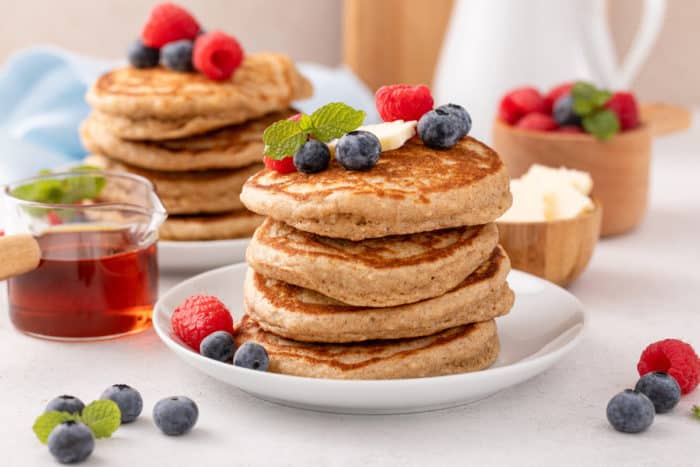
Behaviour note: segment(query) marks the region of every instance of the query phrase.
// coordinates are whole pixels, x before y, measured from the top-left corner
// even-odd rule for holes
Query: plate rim
[[[179,282],[161,296],[153,307],[153,327],[160,340],[180,358],[187,358],[179,353],[183,351],[190,353],[189,357],[200,359],[203,364],[231,371],[243,378],[251,376],[258,378],[267,378],[272,382],[285,382],[295,384],[309,384],[335,386],[395,386],[440,384],[448,381],[479,379],[485,375],[491,375],[495,377],[505,376],[545,364],[552,360],[557,361],[575,348],[587,332],[589,325],[589,319],[581,301],[569,291],[549,281],[516,269],[511,270],[511,274],[521,275],[555,288],[569,296],[577,306],[576,314],[580,316],[580,322],[566,330],[577,330],[568,342],[553,350],[533,358],[527,357],[515,363],[503,366],[475,371],[447,375],[413,378],[369,380],[358,379],[352,380],[319,378],[263,372],[254,372],[226,363],[203,357],[193,350],[179,343],[168,335],[168,330],[161,328],[160,320],[156,318],[162,307],[165,313],[163,300],[175,290],[186,286],[191,282],[200,281],[209,277],[248,267],[247,263],[240,262],[206,271]]]

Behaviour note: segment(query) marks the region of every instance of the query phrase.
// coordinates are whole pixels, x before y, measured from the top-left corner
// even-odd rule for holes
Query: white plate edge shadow
[[[262,399],[288,406],[325,412],[360,414],[392,414],[421,412],[463,405],[485,398],[508,387],[521,383],[541,373],[560,360],[580,342],[588,326],[588,321],[582,305],[573,294],[553,284],[521,271],[513,270],[510,275],[556,288],[575,304],[576,310],[571,315],[570,324],[544,345],[528,355],[513,363],[479,371],[443,376],[394,380],[343,380],[321,379],[256,372],[239,368],[203,357],[180,342],[172,333],[169,321],[170,312],[163,303],[172,294],[195,283],[199,283],[213,277],[226,274],[247,267],[244,262],[211,270],[190,278],[174,286],[158,300],[153,313],[153,325],[158,336],[178,357],[205,374]],[[484,378],[509,380],[513,382],[480,396],[423,405],[410,404],[405,407],[398,403],[384,409],[372,404],[361,407],[339,401],[328,404],[301,402],[260,393],[254,387],[267,386],[272,387],[276,383],[283,384],[291,389],[289,394],[295,394],[300,390],[306,390],[310,387],[325,394],[333,394],[337,391],[381,391],[385,392],[434,390],[438,386],[450,383],[462,386],[478,382]],[[228,373],[225,378],[221,376],[222,372]]]

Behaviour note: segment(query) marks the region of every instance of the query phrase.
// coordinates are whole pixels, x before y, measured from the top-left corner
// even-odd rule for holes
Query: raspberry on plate
[[[174,311],[171,318],[172,327],[176,335],[191,348],[199,352],[201,341],[213,332],[222,330],[233,333],[233,319],[228,309],[219,299],[213,296],[201,295],[194,295],[189,297],[179,306]]]
[[[606,108],[612,111],[618,116],[620,122],[620,126],[623,132],[624,131],[636,128],[639,124],[639,113],[637,104],[634,94],[627,92],[615,92],[605,105]]]
[[[556,86],[549,90],[545,96],[545,105],[548,112],[550,112],[553,110],[554,104],[559,98],[565,95],[570,93],[572,88],[574,84],[573,82],[568,82]]]
[[[532,87],[521,87],[513,90],[506,94],[502,99],[499,106],[499,115],[502,120],[512,125],[516,123],[524,116],[535,112],[544,114],[548,113],[544,99],[538,90]]]
[[[549,115],[542,113],[536,112],[525,115],[515,124],[516,128],[539,131],[552,131],[558,128],[556,121]]]
[[[700,381],[700,361],[692,346],[678,339],[666,339],[651,344],[642,352],[637,367],[640,376],[643,376],[650,372],[657,371],[664,372],[675,378],[681,389],[682,394],[686,394],[694,390]]]
[[[427,112],[432,110],[434,102],[429,88],[424,85],[413,86],[404,84],[381,86],[375,93],[375,104],[378,112],[383,121],[388,122],[398,120],[410,121],[413,120],[418,120]]]
[[[160,48],[167,43],[183,39],[194,40],[200,30],[200,26],[191,14],[179,6],[169,2],[165,2],[157,5],[153,8],[141,33],[141,38],[144,45],[154,48]]]
[[[263,156],[263,161],[266,168],[270,169],[282,174],[291,173],[297,170],[294,164],[293,160],[293,156],[288,156],[284,158],[279,160],[273,159],[267,156]]]
[[[213,31],[204,34],[198,38],[195,43],[193,55],[193,62],[196,69],[212,80],[225,80],[231,77],[241,64],[244,56],[244,52],[238,41],[234,38],[221,31]]]

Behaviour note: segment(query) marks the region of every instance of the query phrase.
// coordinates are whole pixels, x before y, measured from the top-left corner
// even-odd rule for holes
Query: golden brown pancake
[[[283,338],[263,330],[256,322],[246,315],[236,328],[236,342],[239,346],[246,342],[255,342],[264,346],[270,358],[269,371],[282,374],[320,378],[343,379],[386,379],[413,378],[445,375],[480,370],[488,367],[496,360],[499,350],[499,343],[496,331],[496,325],[493,320],[452,328],[430,336],[420,338],[344,344],[330,344],[304,343]]]
[[[194,241],[219,240],[249,237],[265,218],[243,209],[228,213],[213,215],[189,215],[170,216],[160,228],[159,235],[162,240],[181,241]]]
[[[354,241],[324,237],[295,229],[287,224],[268,218],[256,231],[247,250],[246,260],[254,270],[266,277],[310,289],[350,305],[379,307],[410,303],[441,295],[459,284],[491,255],[498,242],[498,231],[495,224],[470,227],[460,227],[429,232]]]
[[[286,223],[298,229],[330,237],[354,240],[429,231],[466,225],[480,225],[494,221],[512,204],[508,176],[501,160],[493,150],[473,138],[466,137],[450,150],[434,150],[413,139],[398,149],[382,153],[378,164],[370,170],[362,172],[345,170],[336,160],[332,160],[328,170],[311,175],[300,173],[282,174],[269,170],[263,170],[249,180],[244,186],[241,199],[250,210]]]

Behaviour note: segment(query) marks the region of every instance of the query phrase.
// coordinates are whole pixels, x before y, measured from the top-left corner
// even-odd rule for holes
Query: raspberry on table
[[[183,39],[194,40],[197,36],[200,30],[199,24],[191,14],[179,6],[169,2],[165,2],[157,5],[153,8],[141,33],[141,38],[144,45],[153,48],[160,48],[167,43]]]
[[[537,112],[528,114],[521,118],[515,125],[516,128],[539,131],[552,131],[558,128],[556,121],[549,115]]]
[[[615,92],[605,105],[606,108],[614,112],[618,117],[622,131],[633,129],[639,125],[639,112],[635,96],[631,93],[627,92]]]
[[[225,80],[231,77],[234,72],[239,68],[243,60],[244,52],[238,41],[234,38],[220,31],[213,31],[204,34],[196,39],[193,55],[193,62],[196,69],[212,80]]]
[[[545,100],[537,89],[530,87],[521,87],[513,90],[506,94],[502,99],[499,105],[499,117],[507,123],[512,125],[516,123],[525,116],[532,113],[539,113],[548,114],[546,106]]]
[[[648,373],[656,371],[664,372],[675,378],[681,389],[682,394],[687,394],[695,389],[700,381],[700,361],[692,346],[678,339],[666,339],[651,344],[642,352],[637,367],[640,376],[644,376]]]
[[[375,94],[375,104],[378,112],[383,121],[388,122],[398,120],[410,121],[411,120],[419,120],[422,116],[433,108],[434,101],[429,88],[424,85],[413,86],[405,84],[397,84],[380,87]]]
[[[273,159],[267,156],[263,156],[263,162],[266,168],[270,169],[282,174],[291,173],[297,171],[293,161],[293,156],[288,156],[284,158],[279,160]]]
[[[189,297],[179,306],[174,311],[171,318],[172,327],[177,336],[191,348],[199,352],[201,341],[211,333],[222,330],[233,333],[233,319],[228,309],[219,299],[213,296],[201,295],[194,295]]]

